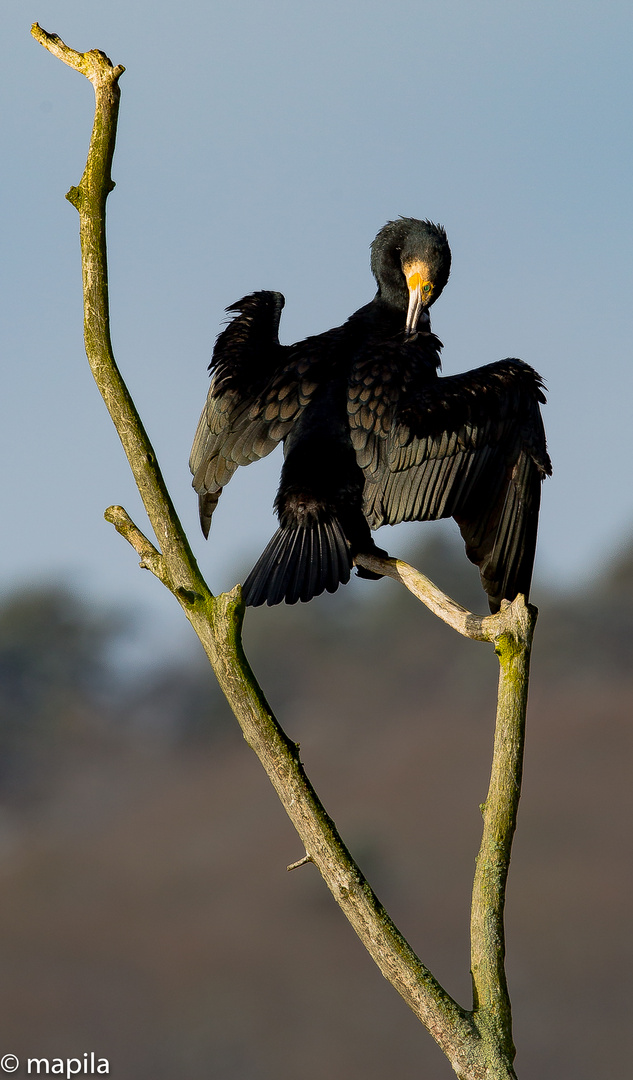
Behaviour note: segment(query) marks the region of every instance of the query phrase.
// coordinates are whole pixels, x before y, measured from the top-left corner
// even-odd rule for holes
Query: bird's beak
[[[405,327],[405,335],[410,338],[415,336],[419,319],[423,309],[429,304],[433,291],[433,284],[428,279],[425,266],[418,269],[408,268],[405,272],[409,294],[409,302]]]
[[[413,288],[409,284],[409,301],[405,329],[405,333],[407,337],[412,337],[416,334],[417,325],[422,308],[422,299],[421,286],[419,279],[419,275],[414,275],[418,280],[417,285]]]

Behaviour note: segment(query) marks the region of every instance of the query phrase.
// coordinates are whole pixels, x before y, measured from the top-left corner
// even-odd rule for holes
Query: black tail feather
[[[320,521],[313,520],[308,526],[290,525],[278,529],[244,583],[242,590],[244,602],[249,606],[259,606],[265,603],[272,606],[283,602],[294,604],[299,600],[306,602],[325,591],[335,592],[339,585],[348,583],[353,562],[349,544],[337,519],[330,518]]]

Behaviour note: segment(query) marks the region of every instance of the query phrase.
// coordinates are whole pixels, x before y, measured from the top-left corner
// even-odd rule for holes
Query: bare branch
[[[170,574],[176,586],[191,592],[209,592],[200,573],[162,477],[153,448],[114,359],[110,335],[105,221],[107,196],[114,186],[111,176],[120,96],[118,81],[124,69],[121,65],[115,67],[104,53],[97,50],[82,54],[70,49],[55,35],[50,35],[36,24],[32,29],[33,36],[65,63],[84,74],[92,83],[95,91],[95,116],[85,169],[78,186],[71,188],[67,196],[79,212],[84,302],[84,334],[86,353],[96,382],[121,440],[150,521]]]
[[[110,506],[105,512],[103,517],[115,527],[118,533],[125,538],[136,551],[141,558],[140,567],[148,569],[169,588],[170,584],[162,555],[142,532],[138,529],[122,506]]]
[[[50,34],[41,28],[38,23],[34,23],[31,28],[32,36],[49,51],[64,63],[83,74],[94,84],[102,80],[104,71],[103,61],[106,61],[112,70],[112,76],[115,80],[126,70],[121,64],[115,68],[103,52],[96,50],[86,53],[80,53],[69,47],[56,35]]]
[[[474,1016],[479,1027],[489,1031],[504,1049],[511,1061],[514,1057],[510,1000],[505,975],[504,909],[506,886],[521,789],[531,645],[537,616],[536,608],[526,605],[520,596],[512,605],[513,625],[496,639],[495,648],[500,664],[497,713],[492,767],[488,793],[482,811],[484,825],[473,885],[471,916],[471,965],[474,999]]]
[[[494,642],[500,666],[497,711],[493,757],[488,795],[481,808],[484,826],[473,885],[471,916],[471,967],[474,1002],[473,1018],[484,1038],[501,1046],[511,1063],[515,1055],[512,1033],[511,1007],[505,973],[504,909],[506,886],[521,789],[530,658],[537,610],[520,595],[511,603],[503,600],[499,614],[476,616],[448,597],[429,579],[404,561],[362,555],[355,560],[358,564],[401,582],[436,615],[463,635],[477,640]]]
[[[525,602],[524,598],[516,598],[511,605],[507,600],[502,601],[500,612],[494,615],[482,616],[474,614],[450,598],[422,573],[404,561],[393,558],[384,559],[374,555],[360,554],[355,559],[356,565],[399,581],[437,616],[462,635],[474,640],[494,642],[504,633],[513,629],[517,617],[516,613]]]
[[[348,851],[305,773],[297,745],[289,739],[275,718],[251,670],[242,648],[241,625],[244,610],[239,585],[232,593],[219,595],[212,604],[211,622],[194,611],[188,613],[242,729],[245,739],[257,755],[300,837],[306,852],[319,870],[332,894],[382,972],[427,1027],[452,1061],[476,1055],[479,1039],[468,1012],[455,1003],[419,959],[393,923]]]

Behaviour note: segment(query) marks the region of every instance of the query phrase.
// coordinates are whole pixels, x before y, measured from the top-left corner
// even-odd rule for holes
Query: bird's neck
[[[392,265],[385,261],[380,267],[380,276],[377,282],[378,289],[376,299],[398,311],[406,312],[408,305],[408,292],[404,276],[400,266]]]
[[[436,372],[441,365],[440,354],[443,343],[432,333],[428,309],[421,313],[416,335],[406,339],[405,332],[406,312],[385,303],[379,293],[371,302],[359,309],[351,316],[346,325],[354,341],[360,333],[364,349],[379,348],[385,344],[390,348],[396,346],[408,357],[411,363],[430,372]]]
[[[406,296],[404,304],[395,305],[386,300],[379,289],[373,300],[351,316],[352,320],[358,317],[372,322],[377,326],[381,326],[393,333],[404,333],[407,307]],[[421,313],[418,322],[418,334],[423,335],[431,333],[430,313],[428,309],[424,309]]]

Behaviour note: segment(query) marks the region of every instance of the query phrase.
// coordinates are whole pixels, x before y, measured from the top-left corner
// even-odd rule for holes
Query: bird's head
[[[379,232],[371,246],[371,267],[378,285],[378,294],[382,300],[406,313],[405,332],[408,337],[414,337],[421,314],[437,299],[447,282],[450,270],[451,256],[446,234],[443,228],[430,222],[409,218],[401,218],[385,225]]]

